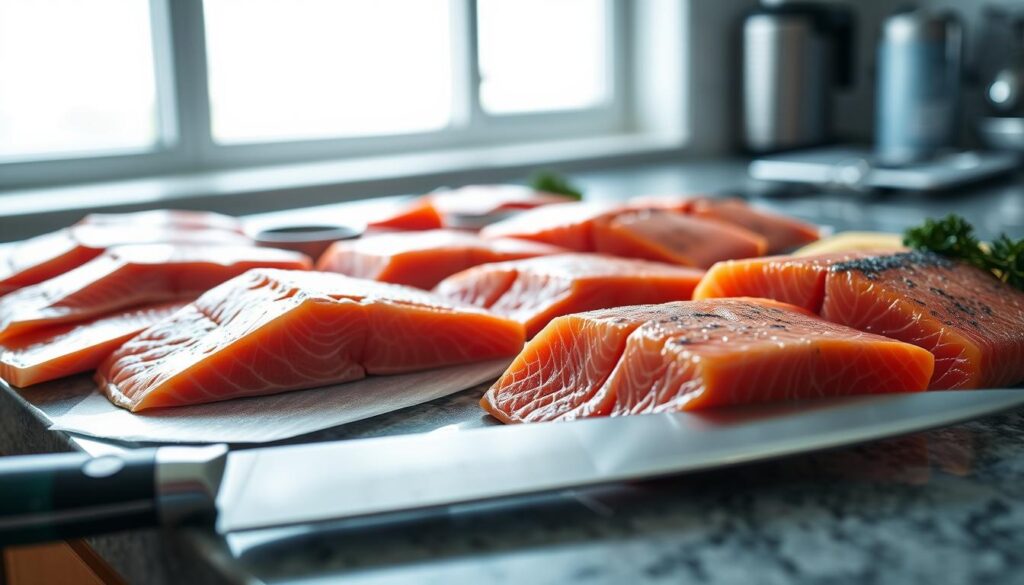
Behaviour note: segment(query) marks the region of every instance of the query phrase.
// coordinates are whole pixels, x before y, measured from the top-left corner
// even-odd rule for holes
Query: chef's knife
[[[206,523],[223,533],[422,509],[481,500],[711,469],[848,445],[952,424],[1024,405],[1023,390],[973,390],[855,397],[694,413],[672,413],[476,429],[232,451],[222,445],[206,447],[163,447],[91,458],[83,453],[0,458],[0,545],[50,540],[144,526]]]

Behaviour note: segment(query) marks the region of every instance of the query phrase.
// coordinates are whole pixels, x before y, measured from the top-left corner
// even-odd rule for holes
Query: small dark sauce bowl
[[[304,253],[315,261],[335,241],[354,239],[361,236],[362,231],[349,226],[333,225],[289,225],[264,229],[255,234],[254,239],[259,246],[271,247]]]

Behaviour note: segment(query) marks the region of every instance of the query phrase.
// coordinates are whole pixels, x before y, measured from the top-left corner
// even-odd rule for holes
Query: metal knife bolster
[[[203,447],[161,447],[156,450],[155,490],[157,510],[161,524],[171,526],[185,524],[212,524],[216,516],[216,497],[220,487],[227,461],[228,447],[222,444]]]

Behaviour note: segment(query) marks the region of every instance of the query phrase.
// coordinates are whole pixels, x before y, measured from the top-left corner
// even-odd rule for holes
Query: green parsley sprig
[[[991,259],[993,271],[1004,281],[1017,288],[1024,289],[1024,239],[1014,241],[1005,234],[1001,236],[992,242],[989,255]]]
[[[581,200],[583,196],[582,191],[574,185],[565,177],[552,171],[538,171],[531,176],[529,183],[532,188],[536,190],[554,194],[564,195],[576,200]]]
[[[903,242],[910,248],[929,251],[966,262],[984,270],[990,271],[999,279],[1015,287],[1024,289],[1024,239],[1014,240],[1004,233],[989,245],[983,245],[974,234],[974,227],[963,218],[955,214],[951,214],[941,219],[926,219],[921,225],[909,229],[905,232]]]

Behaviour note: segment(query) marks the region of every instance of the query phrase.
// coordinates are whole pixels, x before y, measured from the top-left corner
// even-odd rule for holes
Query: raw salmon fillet
[[[418,198],[392,215],[370,223],[367,227],[409,230],[438,229],[444,227],[455,227],[462,224],[458,218],[464,216],[479,217],[521,210],[527,210],[546,205],[571,201],[569,197],[539,191],[519,185],[470,185],[458,189],[438,191]]]
[[[556,318],[530,342],[480,402],[485,410],[503,422],[531,422],[700,409],[731,405],[865,393],[924,391],[934,368],[932,354],[916,346],[831,323],[796,307],[764,299],[721,299],[612,308]]]
[[[125,341],[155,323],[171,315],[186,304],[182,301],[143,306],[116,312],[81,323],[58,325],[34,331],[0,343],[0,377],[15,387],[25,387],[95,369],[99,364]]]
[[[627,211],[595,222],[593,226],[594,251],[625,257],[646,259],[702,268],[706,268],[721,260],[760,256],[764,254],[767,246],[765,239],[751,231],[722,222],[700,219],[665,210]]]
[[[585,252],[595,251],[593,233],[594,224],[622,210],[622,205],[602,202],[573,202],[545,206],[525,212],[483,228],[480,233],[483,238],[515,238],[550,244],[574,251]]]
[[[330,273],[256,269],[216,287],[179,312],[126,342],[99,367],[96,380],[114,403],[135,412],[150,408],[200,403],[321,386],[358,379],[370,374],[394,374],[514,355],[523,345],[522,325],[476,308],[455,305],[430,293],[407,287],[358,279]]]
[[[207,229],[220,230],[243,233],[243,225],[239,219],[219,213],[198,211],[161,209],[156,210],[128,213],[95,213],[87,215],[80,221],[78,225],[125,226],[143,226],[188,229]]]
[[[702,198],[697,196],[683,195],[647,195],[645,196],[638,196],[630,198],[626,204],[626,209],[643,210],[663,210],[686,214],[691,212],[696,201]]]
[[[545,206],[488,226],[480,232],[486,238],[501,237],[523,239],[555,245],[577,252],[594,252],[630,258],[637,258],[705,268],[720,260],[764,255],[768,242],[761,236],[744,228],[723,222],[698,218],[662,208],[653,203],[647,204],[640,203],[623,205],[602,202],[570,203]]]
[[[734,296],[757,296],[797,303],[834,322],[901,340],[930,350],[936,357],[935,372],[929,388],[936,389],[999,387],[1024,382],[1024,292],[1003,283],[982,270],[924,252],[880,253],[856,252],[807,257],[780,257],[722,263],[713,267],[695,291],[695,298]]]
[[[421,196],[409,204],[402,207],[394,213],[367,223],[367,229],[403,230],[432,230],[444,227],[444,220],[430,200]]]
[[[754,297],[769,298],[801,307],[816,313],[820,312],[824,298],[826,276],[832,264],[860,256],[844,252],[807,257],[777,256],[720,262],[711,267],[694,292],[694,299],[733,297]]]
[[[190,300],[205,291],[252,268],[265,267],[308,269],[311,261],[302,254],[275,249],[245,246],[192,246],[161,244],[116,247],[75,269],[38,284],[26,287],[0,298],[0,341],[33,330],[58,324],[78,322],[135,305],[179,299]]]
[[[435,288],[435,292],[448,299],[484,308],[524,324],[527,337],[532,337],[553,318],[571,313],[611,307],[689,299],[704,271],[659,263],[593,254],[561,254],[517,261],[493,263],[474,267],[445,279]]]
[[[317,264],[318,270],[384,282],[407,285],[429,290],[445,278],[455,273],[480,264],[525,258],[563,252],[561,248],[533,242],[509,239],[485,240],[472,233],[452,230],[430,230],[418,232],[377,234],[354,240],[336,242],[323,254]]]
[[[87,224],[75,226],[33,238],[5,248],[0,253],[0,296],[23,287],[39,283],[69,271],[97,257],[109,248],[122,245],[160,243],[206,245],[246,245],[252,243],[249,238],[241,234],[223,230],[201,229],[139,225],[106,225]]]
[[[741,227],[763,236],[767,243],[767,254],[774,254],[789,251],[819,239],[819,231],[817,227],[785,216],[753,208],[741,200],[733,198],[723,199],[700,198],[694,201],[689,212],[696,217],[721,221]]]

